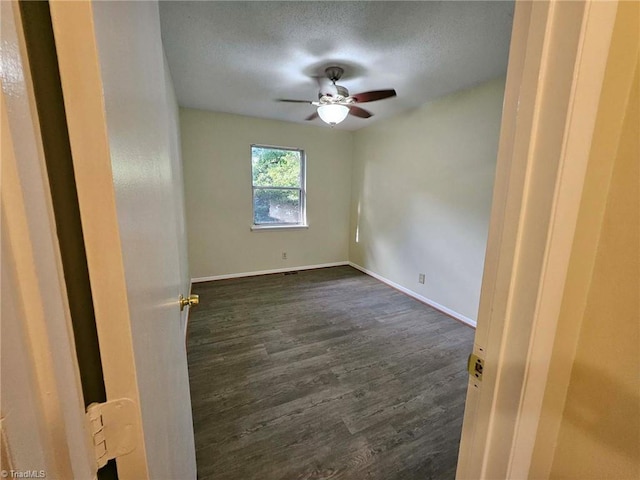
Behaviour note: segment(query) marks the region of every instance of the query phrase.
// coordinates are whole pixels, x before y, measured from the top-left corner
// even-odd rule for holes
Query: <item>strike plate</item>
[[[475,354],[470,354],[468,360],[468,369],[469,375],[475,378],[480,381],[482,381],[483,372],[484,364],[484,360]]]

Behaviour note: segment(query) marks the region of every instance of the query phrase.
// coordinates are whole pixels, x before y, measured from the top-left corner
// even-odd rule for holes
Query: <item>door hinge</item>
[[[109,460],[129,453],[135,449],[136,444],[137,418],[138,420],[136,405],[131,399],[123,398],[100,403],[93,403],[88,406],[86,412],[86,417],[91,435],[98,469],[104,466]]]
[[[469,355],[467,368],[470,376],[473,377],[479,381],[483,381],[482,380],[484,365],[484,360],[477,355],[472,353],[473,354]]]

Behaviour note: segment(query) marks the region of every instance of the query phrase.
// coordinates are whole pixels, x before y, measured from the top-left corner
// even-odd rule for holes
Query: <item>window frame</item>
[[[260,144],[250,144],[250,168],[252,196],[251,200],[252,206],[252,213],[251,230],[299,229],[303,229],[308,228],[306,210],[306,154],[304,149],[296,147],[288,147]],[[300,158],[300,187],[286,187],[262,186],[254,184],[253,167],[253,149],[256,148],[299,152]],[[272,223],[256,223],[255,200],[256,190],[294,190],[299,191],[300,204],[299,209],[299,222],[293,223],[284,222]]]

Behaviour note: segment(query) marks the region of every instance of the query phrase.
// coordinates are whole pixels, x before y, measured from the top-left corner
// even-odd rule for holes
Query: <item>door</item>
[[[558,333],[558,321],[596,117],[618,2],[589,2],[517,2],[515,11],[492,211],[474,352],[484,360],[482,380],[471,377],[469,383],[457,473],[459,479],[500,478],[529,478],[533,452],[538,433],[551,356]]]
[[[107,399],[128,398],[135,402],[141,422],[134,451],[116,459],[120,479],[195,479],[195,454],[184,333],[185,317],[181,316],[178,299],[180,294],[187,295],[189,286],[184,237],[182,195],[177,124],[177,109],[162,49],[158,8],[156,2],[53,2],[51,10],[89,270],[107,395]]]

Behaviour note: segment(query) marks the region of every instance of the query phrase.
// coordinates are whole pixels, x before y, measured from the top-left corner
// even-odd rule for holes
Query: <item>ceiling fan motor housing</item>
[[[345,98],[349,97],[349,93],[348,89],[342,86],[338,85],[336,85],[337,91],[338,96]]]
[[[336,66],[332,66],[325,69],[325,73],[328,78],[334,83],[340,79],[344,73],[344,69],[340,67]]]
[[[336,83],[342,76],[344,72],[343,68],[336,66],[332,66],[325,69],[325,73],[327,77],[333,84],[330,89],[321,90],[318,95],[319,99],[324,102],[331,103],[338,101],[343,101],[349,97],[349,92],[347,88],[336,84]],[[336,91],[331,91],[333,89]]]

